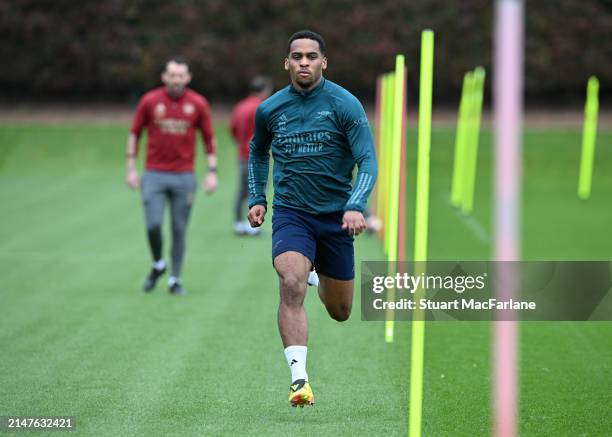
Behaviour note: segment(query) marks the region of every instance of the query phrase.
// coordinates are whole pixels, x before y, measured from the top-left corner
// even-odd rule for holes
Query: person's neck
[[[170,98],[174,100],[178,100],[185,94],[185,90],[177,94],[175,94],[171,93],[168,89],[166,89],[166,93]]]
[[[297,82],[293,82],[293,85],[294,89],[300,92],[307,92],[311,91],[317,87],[321,82],[323,80],[323,76],[320,76],[317,81],[313,82],[308,88],[304,88],[300,86]]]

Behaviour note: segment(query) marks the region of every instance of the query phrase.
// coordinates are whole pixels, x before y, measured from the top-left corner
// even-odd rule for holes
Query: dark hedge
[[[395,53],[405,53],[409,70],[409,93],[417,91],[420,30],[430,27],[436,31],[435,78],[435,98],[441,100],[456,101],[464,71],[479,65],[485,66],[490,74],[492,38],[493,2],[484,0],[383,0],[375,1],[321,0],[204,1],[120,0],[5,0],[0,2],[0,76],[6,97],[34,99],[51,98],[134,100],[142,91],[159,84],[160,63],[169,55],[179,52],[193,61],[194,87],[213,99],[234,99],[246,92],[246,82],[253,74],[262,73],[273,76],[278,87],[287,83],[287,76],[282,67],[287,37],[296,30],[310,28],[323,34],[327,41],[329,64],[327,76],[364,98],[372,98],[376,75],[393,67]],[[583,97],[587,77],[593,73],[600,78],[603,94],[607,93],[612,82],[612,0],[532,0],[526,5],[526,92],[529,97],[551,101]]]

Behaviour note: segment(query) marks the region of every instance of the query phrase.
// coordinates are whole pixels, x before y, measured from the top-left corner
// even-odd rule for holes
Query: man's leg
[[[330,316],[334,319],[340,322],[346,321],[349,317],[351,313],[353,298],[353,294],[354,280],[339,280],[319,273],[319,285],[318,290],[320,299],[324,304]]]
[[[243,216],[243,206],[248,196],[248,163],[240,160],[238,165],[239,165],[238,171],[239,175],[238,182],[238,187],[236,195],[234,207],[235,219],[235,223],[243,223],[245,219],[245,216]]]
[[[148,241],[151,253],[154,263],[153,267],[146,279],[143,287],[145,291],[149,291],[153,289],[159,277],[165,272],[166,268],[165,262],[162,258],[162,233],[163,215],[166,199],[166,194],[163,176],[156,173],[145,172],[142,179],[142,197]]]
[[[149,245],[154,262],[160,261],[162,257],[162,233],[163,215],[166,198],[165,188],[159,174],[146,172],[142,179],[142,196],[145,215],[145,220]]]
[[[318,224],[317,247],[315,263],[319,278],[319,285],[318,290],[320,298],[332,318],[340,322],[345,321],[349,318],[352,306],[354,281],[354,256],[353,237],[341,228],[342,220],[341,213],[334,218],[321,219]]]
[[[310,260],[299,252],[289,251],[277,256],[274,260],[274,266],[279,276],[280,298],[280,302],[278,312],[278,322],[279,330],[284,347],[299,345],[303,346],[307,346],[308,332],[307,319],[303,304],[307,287],[307,279],[311,264]]]
[[[172,247],[171,251],[172,261],[172,275],[169,280],[170,291],[175,294],[184,294],[185,292],[180,283],[180,279],[186,244],[186,232],[193,201],[196,185],[195,176],[191,173],[186,173],[173,176],[176,179],[171,191],[170,200],[172,231]]]
[[[290,387],[289,402],[294,407],[314,404],[314,396],[308,380],[306,369],[308,331],[307,317],[303,305],[307,287],[307,279],[311,266],[310,260],[299,252],[287,251],[277,256],[274,260],[274,265],[279,277],[280,301],[278,312],[278,320],[279,330],[285,350],[285,356],[291,372],[292,383]]]
[[[310,225],[309,218],[297,211],[281,207],[275,207],[272,219],[272,259],[279,278],[280,300],[278,311],[278,323],[280,335],[285,348],[284,352],[291,374],[291,381],[289,401],[292,406],[314,405],[314,396],[308,380],[306,369],[308,330],[307,318],[303,305],[307,287],[307,278],[316,252],[316,244]]]

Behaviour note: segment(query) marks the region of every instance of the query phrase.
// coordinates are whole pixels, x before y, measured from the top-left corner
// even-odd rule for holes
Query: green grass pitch
[[[308,369],[317,400],[315,408],[291,409],[287,403],[289,376],[276,327],[277,283],[270,259],[270,220],[260,238],[240,238],[232,235],[232,202],[236,180],[235,152],[225,126],[218,125],[220,188],[212,198],[198,192],[189,231],[183,282],[191,293],[185,297],[169,297],[163,280],[151,296],[139,291],[150,264],[139,196],[124,184],[124,145],[128,126],[92,124],[40,125],[0,124],[0,200],[2,207],[0,234],[0,415],[75,415],[78,435],[407,435],[410,324],[397,322],[395,344],[384,344],[382,323],[360,321],[358,291],[352,319],[342,325],[330,320],[312,288],[306,302],[310,325]],[[521,324],[520,371],[520,435],[612,435],[612,322],[534,322]],[[599,132],[592,199],[581,203],[576,196],[580,130],[527,130],[524,137],[523,252],[524,259],[612,259],[612,131]],[[472,436],[491,433],[491,323],[441,322],[427,324],[426,333],[423,434],[427,435]],[[483,130],[474,217],[467,220],[448,206],[455,131],[439,128],[433,131],[429,254],[431,259],[488,259],[491,253],[491,133]],[[374,237],[358,237],[357,260],[383,260],[381,247]],[[409,206],[414,204],[415,131],[409,131]],[[199,150],[199,180],[204,165]],[[409,211],[409,230],[414,225]]]

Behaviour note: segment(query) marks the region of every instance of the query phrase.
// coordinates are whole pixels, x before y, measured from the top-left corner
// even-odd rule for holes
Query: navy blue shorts
[[[353,236],[348,235],[347,230],[341,228],[343,212],[317,215],[285,207],[275,206],[272,218],[272,260],[282,253],[289,251],[296,251],[307,257],[314,266],[318,273],[339,280],[354,280],[354,259]]]

